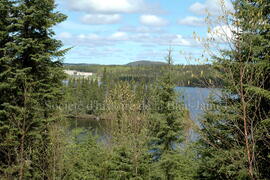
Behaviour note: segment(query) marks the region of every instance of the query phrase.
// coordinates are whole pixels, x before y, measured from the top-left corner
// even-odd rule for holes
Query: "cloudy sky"
[[[68,19],[54,28],[56,34],[56,38],[62,40],[66,47],[73,47],[65,57],[65,62],[70,63],[119,64],[125,64],[132,61],[141,60],[146,60],[163,61],[170,46],[174,49],[174,58],[176,64],[184,64],[191,63],[186,59],[184,54],[189,54],[197,58],[202,52],[202,47],[193,39],[193,31],[202,37],[207,36],[207,27],[204,21],[206,14],[206,9],[214,16],[218,16],[221,11],[219,0],[56,0],[58,10],[67,15]],[[229,9],[232,5],[226,2],[226,5]]]

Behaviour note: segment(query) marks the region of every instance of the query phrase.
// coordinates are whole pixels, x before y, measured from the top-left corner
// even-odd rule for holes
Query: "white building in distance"
[[[72,76],[78,77],[82,77],[87,78],[94,75],[93,74],[92,72],[81,72],[73,70],[64,70],[65,73]]]

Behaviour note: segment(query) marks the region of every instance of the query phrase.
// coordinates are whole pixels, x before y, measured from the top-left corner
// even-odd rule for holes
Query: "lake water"
[[[199,123],[199,120],[202,115],[203,115],[204,111],[210,108],[211,108],[208,103],[208,100],[209,96],[213,95],[213,96],[218,98],[221,94],[221,90],[217,88],[207,88],[187,87],[177,87],[176,89],[180,94],[180,99],[184,102],[185,106],[189,111],[190,115],[190,117],[194,122]]]
[[[189,111],[190,115],[190,117],[199,127],[200,125],[200,119],[204,112],[207,108],[210,108],[208,102],[208,98],[211,94],[212,96],[217,97],[221,94],[221,90],[220,89],[212,88],[208,88],[186,87],[177,87],[176,89],[179,94],[179,98],[184,102],[185,106]],[[76,128],[81,128],[92,129],[94,134],[97,134],[102,136],[105,135],[104,128],[104,124],[102,124],[102,121],[93,120],[85,119],[72,119],[71,125],[71,129]],[[191,133],[191,139],[196,139],[196,134],[192,132]]]

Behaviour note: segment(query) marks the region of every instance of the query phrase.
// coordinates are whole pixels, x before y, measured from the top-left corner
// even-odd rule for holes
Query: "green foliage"
[[[77,137],[82,135],[83,131],[79,131],[76,129],[73,136],[72,140],[66,148],[66,151],[64,157],[64,161],[65,167],[62,179],[71,179],[86,180],[91,179],[95,180],[102,179],[107,179],[109,171],[110,164],[109,160],[111,160],[110,153],[106,152],[104,147],[98,143],[96,138],[89,134],[84,137]]]
[[[65,69],[75,70],[85,72],[94,72],[99,76],[103,77],[104,73],[104,69],[106,69],[107,81],[112,82],[119,81],[119,80],[131,82],[133,81],[137,82],[141,82],[149,84],[153,84],[163,75],[163,71],[161,69],[165,67],[165,65],[128,66],[124,66],[116,65],[112,66],[98,65],[66,65]],[[217,75],[216,71],[212,65],[172,65],[174,66],[173,70],[173,74],[174,78],[173,80],[176,86],[199,87],[222,87],[223,81]]]
[[[171,52],[170,50],[167,58],[168,64],[165,70],[166,72],[157,85],[155,93],[154,103],[152,106],[152,110],[151,127],[150,131],[152,139],[151,138],[150,145],[151,151],[154,163],[153,162],[153,166],[156,167],[155,173],[153,176],[154,179],[167,179],[169,180],[182,178],[183,179],[189,177],[185,172],[183,161],[183,157],[180,151],[180,145],[183,141],[183,133],[184,115],[185,111],[182,107],[179,101],[175,92],[175,86],[172,79],[172,61]]]
[[[100,146],[90,139],[86,142],[75,144],[73,149],[78,149],[77,153],[71,151],[65,156],[72,161],[72,154],[79,157],[72,163],[66,163],[72,165],[67,169],[73,169],[66,178],[82,179],[89,177],[96,179],[102,177],[105,179],[191,179],[195,176],[196,168],[195,155],[189,151],[187,147],[181,149],[179,144],[182,144],[184,139],[185,118],[187,118],[187,113],[178,99],[178,95],[175,91],[175,85],[173,75],[175,66],[169,65],[163,70],[167,72],[162,77],[157,85],[145,81],[119,80],[113,81],[114,77],[111,76],[108,66],[102,70],[101,85],[93,91],[94,87],[85,79],[70,79],[67,84],[68,102],[76,103],[80,102],[82,104],[78,110],[72,113],[86,113],[84,107],[91,102],[94,98],[98,97],[98,93],[103,97],[100,102],[104,105],[104,109],[98,114],[103,122],[105,131],[109,137],[107,140],[108,146]],[[81,160],[83,155],[90,157]],[[94,154],[98,154],[100,158],[95,158]],[[171,61],[170,55],[167,59]],[[96,152],[102,152],[100,155]]]
[[[51,108],[58,105],[62,98],[62,81],[64,78],[60,58],[65,52],[65,50],[60,50],[62,43],[52,38],[54,34],[52,30],[53,26],[63,21],[66,17],[60,13],[54,11],[55,5],[53,0],[42,0],[28,1],[24,0],[8,1],[0,1],[0,23],[1,27],[0,32],[0,95],[0,176],[6,179],[13,179],[16,177],[19,179],[43,179],[52,175],[51,156],[53,159],[51,144],[52,140],[50,136],[49,129],[55,122],[59,121],[56,108]]]
[[[146,111],[142,109],[142,105],[144,96],[140,96],[140,92],[141,88],[134,86],[134,84],[123,82],[119,82],[111,89],[106,100],[106,104],[110,107],[108,110],[107,114],[110,118],[108,131],[112,136],[111,140],[113,144],[113,150],[114,156],[113,160],[112,175],[113,179],[147,179],[149,172],[149,167],[151,159],[150,154],[148,150],[147,144],[149,140],[148,133],[148,114],[146,109]]]
[[[237,107],[224,106],[222,102],[219,104],[215,104],[216,108],[211,111],[208,111],[204,116],[204,120],[202,121],[202,125],[201,138],[198,144],[197,150],[200,157],[200,166],[198,174],[199,174],[198,178],[215,179],[248,179],[248,173],[246,165],[244,143],[239,132],[239,128],[243,129],[242,121],[239,121],[239,115],[235,114],[239,111]]]
[[[195,154],[191,153],[191,151],[187,151],[188,147],[186,150],[182,150],[167,154],[162,157],[161,160],[152,164],[152,170],[150,174],[151,179],[161,179],[161,180],[166,179],[170,179],[193,180],[196,175],[197,164],[195,158],[194,160]]]
[[[98,80],[79,78],[78,79],[74,78],[71,78],[67,80],[65,91],[66,95],[65,103],[67,108],[66,113],[71,115],[82,114],[90,114],[99,115],[101,112],[103,104],[105,93],[105,89],[99,85],[99,84]]]
[[[182,142],[181,132],[183,127],[182,126],[182,119],[184,113],[180,111],[180,102],[178,102],[177,97],[175,91],[175,86],[172,80],[171,68],[173,67],[169,64],[166,70],[167,71],[158,84],[155,91],[156,95],[154,100],[154,104],[152,108],[153,114],[154,114],[152,122],[153,125],[152,130],[152,134],[155,139],[153,143],[158,146],[156,152],[161,154],[157,156],[161,156],[164,152],[174,150],[173,146]],[[170,63],[172,57],[169,54],[168,59],[169,63]]]
[[[270,153],[269,137],[270,121],[270,88],[269,39],[270,35],[269,14],[270,5],[268,1],[258,0],[235,0],[234,5],[236,10],[229,22],[241,31],[233,31],[232,50],[221,50],[222,57],[216,57],[215,70],[212,65],[173,65],[170,50],[167,59],[168,65],[126,66],[72,65],[65,68],[96,73],[95,78],[89,79],[68,77],[66,87],[62,87],[65,76],[62,71],[61,58],[67,50],[61,50],[62,43],[54,39],[53,27],[67,18],[62,14],[54,11],[55,7],[54,0],[0,0],[0,149],[0,179],[117,179],[121,180],[130,179],[136,180],[151,179],[168,180],[181,179],[269,179]],[[195,149],[184,142],[184,134],[188,125],[187,114],[175,91],[175,86],[220,87],[224,80],[225,84],[222,96],[217,99],[211,99],[211,104],[217,107],[206,112],[201,123],[200,137]],[[64,130],[61,126],[62,112],[57,109],[66,94],[65,103],[67,107],[65,114],[78,116],[86,114],[101,117],[96,119],[104,121],[107,137],[92,137],[92,132],[76,129],[75,136],[64,138]],[[222,76],[216,74],[217,69]]]
[[[126,179],[139,180],[148,179],[150,174],[151,168],[150,164],[151,160],[150,154],[148,153],[147,152],[146,146],[134,147],[126,145],[121,145],[123,146],[116,146],[113,152],[114,154],[112,161],[111,173],[110,177],[113,179],[125,180]]]
[[[70,144],[69,150],[66,155],[67,160],[66,164],[72,165],[66,169],[67,172],[66,179],[127,179],[146,179],[149,174],[149,168],[151,157],[147,146],[148,138],[147,133],[148,129],[146,112],[141,111],[141,96],[137,96],[132,85],[124,82],[118,82],[110,90],[106,98],[106,104],[109,108],[102,113],[105,123],[104,127],[109,137],[107,140],[108,142],[103,146],[98,143],[90,136],[86,139],[82,141],[80,139],[80,134],[77,139],[79,142]],[[69,169],[73,169],[70,172]]]
[[[230,40],[232,49],[221,51],[221,57],[216,57],[216,66],[220,71],[225,82],[224,92],[221,98],[211,102],[218,107],[207,112],[202,123],[201,139],[199,143],[199,154],[201,161],[199,171],[199,178],[214,179],[269,179],[269,169],[270,163],[269,154],[270,150],[269,141],[269,113],[270,102],[269,98],[270,84],[269,41],[270,26],[269,23],[269,1],[255,0],[250,1],[244,0],[238,0],[234,2],[235,12],[229,21],[238,29],[233,32],[235,38]]]

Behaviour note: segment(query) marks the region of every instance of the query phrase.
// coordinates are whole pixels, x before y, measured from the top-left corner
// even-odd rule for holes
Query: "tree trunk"
[[[252,180],[253,179],[254,179],[253,163],[252,161],[250,147],[249,140],[248,125],[247,108],[247,104],[245,100],[244,84],[243,79],[244,73],[244,69],[243,64],[241,64],[240,73],[240,95],[241,99],[242,113],[242,117],[244,125],[244,135],[245,141],[246,151],[248,162],[248,170]]]

